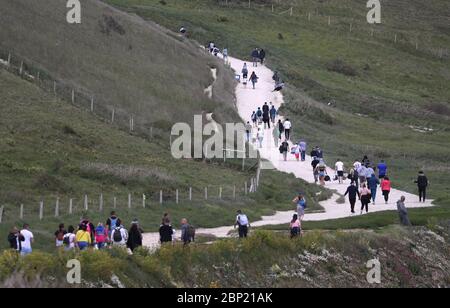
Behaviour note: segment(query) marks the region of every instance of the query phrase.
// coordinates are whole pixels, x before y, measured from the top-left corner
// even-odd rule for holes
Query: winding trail
[[[272,77],[274,73],[265,66],[258,65],[258,68],[253,68],[251,63],[247,63],[250,75],[254,69],[259,79],[254,91],[250,83],[246,86],[241,83],[236,88],[237,109],[240,116],[246,122],[250,120],[250,115],[265,103],[263,102],[272,102],[277,109],[284,103],[282,94],[279,92],[273,92],[274,84]],[[311,159],[308,155],[306,162],[300,162],[296,161],[293,155],[288,155],[288,161],[284,162],[282,156],[279,152],[273,137],[273,128],[266,130],[264,139],[263,148],[259,150],[261,157],[269,162],[276,169],[282,172],[291,173],[300,178],[310,183],[314,183],[314,178],[312,172]],[[326,188],[334,190],[339,194],[333,194],[333,197],[319,204],[324,208],[324,212],[305,214],[305,221],[319,221],[333,219],[344,218],[354,216],[350,212],[350,207],[347,200],[346,204],[339,204],[335,201],[339,196],[344,194],[349,183],[348,181],[343,184],[335,182],[327,183]],[[385,204],[380,190],[377,197],[380,203],[373,204],[369,206],[369,212],[376,212],[390,210],[396,210],[396,203],[402,195],[406,197],[406,204],[408,208],[428,207],[432,206],[432,200],[428,200],[424,203],[419,203],[416,195],[398,190],[392,189],[390,196],[390,202]],[[287,224],[292,218],[295,206],[293,205],[292,211],[277,212],[272,216],[263,216],[261,220],[250,224],[255,227],[271,225]],[[228,237],[230,232],[234,229],[232,225],[207,229],[198,229],[196,234],[206,234],[215,236],[219,238]],[[146,233],[144,236],[144,245],[153,248],[158,246],[159,237],[159,233]],[[233,70],[240,74],[245,61],[229,57],[229,61]],[[328,174],[334,175],[334,170],[328,167]],[[230,215],[230,222],[234,217]],[[296,131],[295,126],[292,131]],[[293,198],[296,192],[293,192]]]

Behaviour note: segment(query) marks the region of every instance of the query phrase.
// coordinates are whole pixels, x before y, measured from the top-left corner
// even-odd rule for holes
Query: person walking
[[[284,161],[287,161],[287,156],[289,148],[289,144],[285,139],[281,144],[279,148],[280,154],[284,155],[283,156]]]
[[[21,242],[21,253],[20,251],[21,256],[25,256],[31,254],[32,252],[32,245],[34,240],[34,236],[32,232],[28,229],[31,227],[27,224],[23,224],[23,228],[20,232],[21,236],[22,234],[23,239]]]
[[[349,173],[348,175],[348,179],[352,182],[355,183],[356,187],[358,187],[359,179],[358,173],[355,168],[352,168]]]
[[[251,133],[253,128],[252,123],[251,125],[249,121],[248,121],[245,127],[246,135],[246,142],[249,143],[250,143],[251,137]]]
[[[64,250],[66,251],[70,251],[74,249],[76,245],[76,238],[75,229],[73,226],[69,226],[67,232],[64,236],[63,242],[64,244]]]
[[[301,220],[299,221],[303,221],[304,219],[305,214],[305,210],[307,207],[307,203],[305,198],[303,194],[301,193],[299,193],[297,197],[293,199],[292,203],[296,204],[296,209],[298,217]]]
[[[111,234],[113,229],[114,230],[116,228],[117,222],[119,219],[115,211],[113,211],[110,213],[110,217],[107,220],[105,225],[106,225],[108,233],[109,238],[111,239]]]
[[[271,111],[263,111],[263,115],[264,129],[269,129],[271,128],[270,121],[271,123],[270,119],[270,115],[269,112]]]
[[[260,53],[258,49],[259,48],[256,48],[252,51],[251,56],[253,64],[253,67],[257,67],[258,65],[259,60],[260,62]]]
[[[295,145],[294,145],[292,149],[292,153],[295,157],[297,161],[300,161],[300,157],[301,153],[300,146],[301,145],[297,144]]]
[[[275,106],[272,105],[271,109],[270,110],[270,118],[273,125],[275,125],[276,118],[277,114],[277,110],[276,110]]]
[[[306,155],[307,147],[307,143],[303,140],[302,139],[299,143],[299,147],[301,156],[301,160],[302,162],[306,161]]]
[[[63,243],[64,237],[67,232],[63,223],[61,223],[58,228],[55,232],[54,234],[55,236],[56,247],[62,247],[63,245]]]
[[[250,77],[250,81],[252,82],[253,89],[256,89],[256,82],[257,84],[259,77],[255,74],[257,73],[253,72],[252,73]]]
[[[223,58],[223,59],[226,65],[228,62],[228,48],[224,48],[222,52]]]
[[[299,219],[298,214],[294,214],[292,219],[290,223],[290,235],[291,239],[292,239],[300,235],[301,233],[301,222]]]
[[[358,197],[358,199],[361,199],[360,193],[354,181],[352,181],[350,185],[347,189],[345,193],[344,197],[348,195],[350,206],[351,204],[351,213],[354,214],[355,214],[356,197]]]
[[[181,222],[181,239],[183,242],[185,246],[190,244],[190,243],[195,241],[195,229],[192,225],[188,223],[188,220],[184,218]]]
[[[412,226],[408,215],[408,211],[405,205],[406,198],[403,195],[400,200],[397,203],[397,207],[399,215],[400,221],[400,223],[404,226]]]
[[[111,235],[112,243],[113,246],[125,247],[129,236],[127,230],[123,227],[122,223],[119,219],[117,222],[116,228],[112,231]]]
[[[319,180],[319,175],[318,166],[320,162],[320,161],[317,157],[313,157],[313,159],[311,163],[311,165],[313,169],[313,174],[316,185],[317,184]]]
[[[139,227],[139,223],[136,219],[132,221],[131,226],[128,233],[128,238],[126,244],[128,249],[129,248],[133,253],[137,248],[142,247],[142,243],[143,237],[142,233]]]
[[[369,210],[369,205],[371,197],[370,195],[370,191],[367,187],[365,183],[361,186],[360,192],[361,208],[361,215],[362,215],[365,208],[366,212],[367,214]]]
[[[380,185],[380,181],[379,180],[376,176],[375,174],[372,174],[370,178],[368,180],[368,188],[369,188],[371,192],[371,196],[373,204],[374,206],[376,199],[378,186]]]
[[[274,76],[273,74],[272,78],[275,83],[276,84],[280,83],[281,79],[279,74],[278,71],[275,71]]]
[[[262,123],[263,112],[262,111],[260,107],[258,107],[258,110],[256,112],[257,122],[257,126]]]
[[[261,64],[262,65],[264,64],[266,56],[266,53],[264,49],[261,49],[259,53],[259,56]]]
[[[282,133],[283,135],[285,128],[284,130],[284,126],[281,120],[279,120],[278,123],[279,139],[280,141],[282,138]]]
[[[265,112],[269,113],[270,109],[268,104],[266,101],[262,107],[262,108],[263,113],[267,113]]]
[[[427,177],[424,173],[423,171],[419,171],[418,177],[416,181],[415,182],[418,186],[419,198],[419,202],[426,202],[426,198],[427,188],[429,184],[428,178]]]
[[[286,120],[283,125],[284,127],[285,136],[286,140],[290,140],[292,125],[292,124],[289,119],[286,119]]]
[[[173,241],[173,236],[174,232],[173,228],[170,223],[170,220],[166,218],[167,219],[163,219],[163,223],[161,225],[159,229],[160,241],[161,244],[170,243]]]
[[[239,238],[246,238],[248,235],[248,231],[250,227],[250,224],[247,215],[246,215],[241,211],[243,210],[238,210],[237,213],[236,221],[234,227],[235,229],[238,225]]]
[[[335,165],[335,168],[339,184],[341,184],[343,183],[344,173],[344,163],[339,159],[338,159]]]
[[[22,235],[17,227],[13,227],[10,232],[8,236],[8,241],[10,249],[12,249],[18,253],[20,254],[22,249],[22,243],[25,239],[23,235]]]
[[[363,165],[361,164],[357,171],[359,177],[359,181],[361,186],[366,183],[367,179],[366,176],[367,172],[367,168]]]
[[[321,186],[325,186],[326,183],[325,179],[327,176],[326,166],[323,160],[320,160],[319,163],[316,168],[317,170],[319,181]]]
[[[391,183],[390,179],[386,176],[385,176],[382,181],[381,184],[381,189],[384,197],[385,203],[386,204],[388,204],[389,198],[390,193],[392,188],[391,187]]]
[[[379,164],[377,165],[378,173],[378,177],[379,179],[383,179],[386,175],[387,177],[387,172],[388,168],[387,165],[384,160],[381,160]]]
[[[322,149],[318,146],[316,150],[317,152],[317,158],[319,158],[321,160],[325,159],[324,158],[324,154]]]
[[[247,65],[247,63],[244,63],[241,73],[242,73],[243,80],[243,84],[246,85],[247,83],[249,71]]]
[[[108,240],[108,231],[104,226],[102,223],[98,223],[97,227],[95,229],[95,244],[97,248],[97,249],[101,250],[101,249],[105,248],[106,244]]]
[[[251,119],[254,127],[255,126],[256,128],[257,124],[257,115],[255,111],[254,110],[251,116]]]
[[[90,233],[88,230],[88,226],[85,224],[80,224],[79,229],[76,234],[75,240],[76,246],[77,247],[78,247],[80,251],[83,251],[88,249],[92,242],[92,238]]]
[[[263,146],[264,134],[264,130],[263,130],[260,128],[258,128],[257,137],[259,148],[262,148]]]

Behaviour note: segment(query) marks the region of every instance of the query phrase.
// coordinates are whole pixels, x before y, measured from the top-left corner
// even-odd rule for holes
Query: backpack
[[[72,234],[70,233],[66,233],[68,234],[64,235],[63,240],[62,240],[64,245],[68,247],[70,247],[71,244],[70,237]]]
[[[257,111],[257,116],[260,117],[262,116],[262,111],[260,110]]]
[[[122,237],[121,229],[123,228],[118,227],[116,228],[115,229],[115,230],[113,238],[114,242],[122,242],[123,238]]]
[[[196,228],[195,230],[194,226],[190,225],[188,227],[188,235],[190,240],[194,241],[196,233]]]
[[[105,229],[102,227],[97,227],[95,230],[95,238],[97,243],[101,243],[105,242],[106,238],[106,236]]]

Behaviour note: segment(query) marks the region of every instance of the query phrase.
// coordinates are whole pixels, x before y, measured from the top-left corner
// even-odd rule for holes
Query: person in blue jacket
[[[381,160],[379,164],[377,166],[379,175],[379,179],[383,179],[387,174],[387,165],[384,160]]]
[[[273,105],[272,106],[270,110],[270,118],[273,124],[275,124],[277,113],[277,111]]]
[[[377,178],[375,174],[372,174],[370,178],[368,180],[368,188],[369,188],[371,192],[371,196],[373,203],[374,205],[375,203],[377,191],[378,186],[380,183],[379,179]]]

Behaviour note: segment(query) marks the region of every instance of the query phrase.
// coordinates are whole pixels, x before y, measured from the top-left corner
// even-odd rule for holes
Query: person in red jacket
[[[388,204],[390,191],[391,191],[391,182],[389,178],[385,176],[381,183],[381,187],[382,191],[385,201],[386,204]]]

